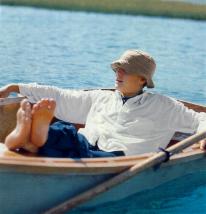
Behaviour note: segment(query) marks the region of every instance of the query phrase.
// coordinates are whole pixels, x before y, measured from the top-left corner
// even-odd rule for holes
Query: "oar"
[[[167,154],[173,155],[173,154],[181,152],[182,150],[203,139],[206,138],[206,131],[199,133],[191,136],[184,140],[172,146],[167,149],[167,152],[163,151],[161,151],[155,154],[148,158],[144,161],[139,163],[137,163],[125,171],[92,188],[70,199],[69,199],[61,204],[45,212],[44,214],[58,214],[63,213],[72,209],[87,201],[92,199],[99,194],[107,191],[113,187],[127,180],[146,169],[152,167],[161,163],[164,162],[167,157]]]

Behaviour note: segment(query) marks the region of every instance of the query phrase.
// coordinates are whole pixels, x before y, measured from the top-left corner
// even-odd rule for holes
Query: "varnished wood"
[[[140,163],[144,161],[149,157],[155,153],[149,153],[141,155],[123,157],[107,158],[86,158],[81,159],[59,158],[34,157],[30,157],[22,155],[18,153],[10,151],[2,144],[0,144],[0,167],[9,169],[13,171],[21,172],[51,174],[71,173],[92,174],[97,174],[118,173],[127,169],[132,166],[136,163]],[[171,160],[168,164],[179,164],[183,161],[188,161],[192,159],[197,159],[205,156],[205,153],[198,148],[200,147],[195,147],[185,151],[171,158]]]
[[[206,112],[206,106],[196,104],[184,101],[180,100],[179,101],[181,102],[187,107],[190,109],[192,109],[197,112]]]

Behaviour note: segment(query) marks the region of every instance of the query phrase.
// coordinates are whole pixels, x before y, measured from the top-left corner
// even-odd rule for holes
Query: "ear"
[[[144,88],[144,85],[145,87],[147,83],[145,78],[143,77],[141,77],[140,82]]]

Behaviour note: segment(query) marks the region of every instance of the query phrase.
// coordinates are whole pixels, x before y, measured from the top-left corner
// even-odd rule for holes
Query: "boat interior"
[[[120,171],[134,164],[138,160],[140,161],[150,156],[151,153],[144,154],[136,156],[108,158],[90,158],[78,160],[61,158],[56,158],[35,157],[37,156],[21,149],[17,151],[9,151],[3,143],[6,137],[14,128],[16,124],[16,113],[20,105],[20,101],[24,98],[20,97],[16,98],[12,98],[0,99],[0,157],[1,161],[0,162],[4,161],[8,163],[8,159],[12,163],[20,161],[21,165],[23,160],[25,162],[24,158],[33,158],[30,160],[34,160],[36,165],[46,164],[55,162],[59,167],[64,167],[66,163],[68,168],[69,165],[71,165],[77,169],[79,167],[83,167],[88,166],[87,169],[91,167],[92,168],[102,166],[106,167],[108,171],[111,166],[115,165],[115,170]],[[190,108],[198,112],[206,112],[206,107],[188,102],[180,101],[185,105]],[[188,137],[188,134],[182,133],[176,133],[168,145],[168,147]],[[186,153],[196,152],[201,153],[198,145],[197,144],[187,149],[185,155],[187,155]],[[75,124],[77,128],[83,127],[83,124]],[[19,157],[23,158],[22,160],[18,159]],[[55,117],[53,121],[57,120]],[[117,167],[119,164],[119,168]]]

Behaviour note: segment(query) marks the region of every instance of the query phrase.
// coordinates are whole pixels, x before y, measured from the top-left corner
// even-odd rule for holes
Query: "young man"
[[[116,92],[96,90],[91,91],[71,90],[65,90],[50,86],[43,86],[35,84],[12,84],[0,89],[0,97],[4,97],[8,96],[10,92],[17,92],[27,97],[30,102],[37,102],[32,108],[30,104],[27,100],[23,101],[17,115],[17,126],[10,135],[6,138],[5,143],[9,149],[16,149],[22,147],[44,156],[81,158],[82,157],[112,157],[122,155],[132,155],[157,151],[159,147],[165,148],[176,131],[191,133],[198,132],[206,128],[206,113],[197,113],[192,110],[187,109],[184,105],[171,98],[156,94],[148,93],[142,89],[145,87],[153,88],[154,84],[152,79],[156,66],[154,59],[148,53],[138,50],[128,50],[117,60],[112,63],[112,68],[115,72],[116,76],[115,86]],[[85,124],[85,128],[82,128],[77,131],[71,123]],[[50,125],[53,115],[62,121]]]

